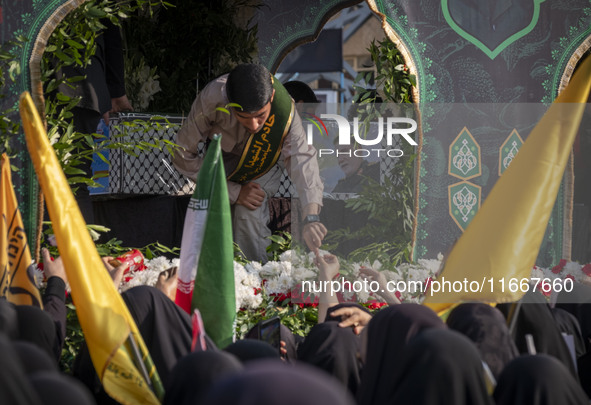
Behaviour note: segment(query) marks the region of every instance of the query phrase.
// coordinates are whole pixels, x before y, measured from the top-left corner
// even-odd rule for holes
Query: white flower
[[[268,294],[276,294],[281,292],[281,288],[279,282],[277,278],[269,278],[266,283],[265,289]]]
[[[383,270],[382,273],[386,278],[387,281],[398,281],[403,280],[403,278],[398,272],[387,270]]]
[[[377,260],[376,259],[370,267],[374,270],[379,271],[381,271],[380,270],[382,266],[381,262],[380,262]]]
[[[430,272],[424,269],[412,269],[408,274],[408,280],[411,281],[424,281],[431,276]]]
[[[151,96],[145,88],[143,85],[139,92],[138,96],[138,100],[139,106],[141,109],[145,109],[148,107],[150,100]]]
[[[352,263],[351,268],[352,272],[351,272],[354,277],[357,278],[359,277],[359,271],[361,267],[368,267],[364,264],[356,263]]]
[[[247,271],[250,273],[255,273],[257,274],[261,272],[262,268],[262,266],[260,262],[250,262],[245,265],[246,272]]]
[[[146,65],[143,65],[140,71],[138,71],[138,76],[140,81],[147,81],[150,76],[150,67]]]
[[[166,257],[162,256],[158,256],[160,257],[153,258],[152,260],[144,260],[144,265],[145,265],[147,269],[160,272],[172,267],[171,264]]]
[[[346,302],[348,302],[353,298],[354,292],[350,291],[341,291],[343,298]]]
[[[141,285],[155,286],[159,275],[161,271],[146,269],[142,271],[137,271],[128,275],[132,277],[130,281],[126,283],[122,283],[120,287],[120,291],[123,292],[133,287]]]
[[[420,265],[426,269],[433,275],[434,275],[438,274],[441,269],[440,268],[442,263],[441,260],[425,259],[419,259],[418,261],[419,265]]]
[[[444,257],[442,253],[440,251],[437,255],[437,260],[441,262],[442,260],[443,262]]]
[[[567,274],[571,274],[580,273],[582,267],[579,263],[570,261],[566,264],[563,270],[563,272]]]
[[[308,269],[304,267],[296,267],[298,268],[292,269],[292,276],[296,282],[297,282],[314,278],[318,275],[315,271]]]
[[[34,262],[32,265],[34,282],[37,288],[41,288],[43,286],[44,282],[43,283],[44,278],[44,274]]]
[[[403,64],[399,64],[395,66],[395,70],[399,71],[403,71],[405,69],[405,65]]]
[[[236,308],[237,312],[240,308],[254,309],[258,307],[262,302],[262,294],[255,296],[253,288],[249,287],[240,284],[236,286]]]
[[[272,276],[277,276],[281,273],[283,268],[281,262],[274,261],[270,261],[266,263],[265,263],[262,268],[260,272],[260,274],[262,274]]]
[[[369,292],[365,290],[367,289],[362,288],[359,292],[356,292],[357,298],[359,302],[364,303],[369,301],[370,297]]]
[[[237,294],[237,308],[255,309],[261,305],[263,299],[262,294],[255,295],[252,290],[248,291],[242,290],[240,296]],[[238,304],[238,299],[240,299],[240,303]]]
[[[282,275],[291,276],[291,271],[292,269],[291,262],[279,262],[280,264],[280,274]]]
[[[292,250],[287,250],[280,255],[280,261],[285,262],[291,262],[292,260]]]
[[[294,283],[293,279],[288,275],[284,274],[281,274],[277,279],[280,288],[282,293],[286,293],[290,290]]]
[[[146,88],[151,97],[152,96],[160,91],[161,91],[160,84],[159,86],[159,81],[152,78],[150,78],[146,83]]]
[[[246,277],[247,273],[246,269],[245,268],[241,263],[234,261],[233,264],[233,268],[235,275],[238,274],[240,274],[242,279],[243,278]]]
[[[539,278],[541,279],[545,277],[545,273],[544,273],[543,269],[536,266],[533,267],[531,274],[531,278]]]

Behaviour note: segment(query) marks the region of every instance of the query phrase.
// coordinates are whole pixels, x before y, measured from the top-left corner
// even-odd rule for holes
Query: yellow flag
[[[427,293],[426,303],[449,303],[470,300],[478,300],[488,302],[509,302],[519,300],[527,290],[525,285],[519,285],[520,280],[529,278],[537,257],[566,166],[586,104],[591,85],[591,58],[588,57],[580,66],[568,85],[557,98],[533,130],[508,168],[496,183],[480,209],[453,248],[438,279],[465,283],[456,285],[458,292]],[[483,289],[470,288],[470,282],[482,283]],[[518,279],[517,284],[508,285],[512,278]],[[437,304],[436,309],[443,310],[441,306]]]
[[[106,270],[87,229],[82,216],[52,147],[49,143],[45,129],[29,94],[25,91],[20,98],[20,112],[23,123],[27,145],[43,192],[57,242],[70,286],[78,317],[96,371],[107,393],[122,404],[159,404],[159,400],[150,388],[149,384],[154,385],[159,397],[163,395],[157,374],[141,336],[129,311]],[[136,361],[128,342],[131,335],[145,360],[148,360],[148,372],[152,381],[146,381],[138,369],[141,365]]]
[[[34,281],[31,256],[20,212],[12,183],[9,159],[6,154],[2,154],[1,161],[0,200],[0,210],[2,217],[2,222],[0,226],[0,296],[6,297],[8,301],[18,305],[32,305],[43,308],[40,295]]]

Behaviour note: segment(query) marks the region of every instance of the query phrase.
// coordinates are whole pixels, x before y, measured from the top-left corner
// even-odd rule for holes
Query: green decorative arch
[[[477,38],[466,31],[460,26],[456,22],[451,15],[449,8],[448,0],[441,0],[442,11],[445,19],[451,28],[462,37],[474,45],[483,52],[491,59],[495,59],[502,51],[514,42],[525,36],[532,31],[538,22],[540,14],[540,4],[546,0],[533,0],[533,15],[528,25],[524,28],[508,37],[492,50]]]
[[[83,0],[72,0],[68,1],[60,0],[38,0],[31,2],[16,2],[21,8],[3,9],[3,39],[9,41],[22,37],[28,39],[23,44],[17,60],[21,67],[21,73],[9,87],[2,101],[3,111],[13,107],[15,111],[11,117],[15,121],[20,121],[17,110],[19,95],[26,91],[30,92],[39,111],[44,111],[43,92],[40,69],[41,65],[41,59],[49,37],[55,28],[70,11],[82,4]],[[20,169],[13,173],[13,181],[26,232],[32,252],[36,252],[41,208],[42,201],[39,196],[39,188],[32,163],[29,158],[23,134],[21,132],[13,142],[13,148],[17,150],[16,157],[10,162]]]

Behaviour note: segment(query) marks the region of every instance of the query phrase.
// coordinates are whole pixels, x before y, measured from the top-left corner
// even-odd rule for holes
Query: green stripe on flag
[[[193,198],[200,202],[199,208],[208,212],[205,222],[205,231],[202,238],[192,299],[191,308],[198,308],[202,314],[205,330],[219,348],[223,348],[232,342],[234,333],[234,324],[236,313],[233,261],[233,244],[230,206],[220,144],[221,135],[215,135],[209,146],[202,166],[198,174],[195,191]]]

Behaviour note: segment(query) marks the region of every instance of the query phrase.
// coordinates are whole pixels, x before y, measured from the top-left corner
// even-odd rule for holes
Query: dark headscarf
[[[280,356],[279,349],[264,341],[253,339],[242,339],[244,340],[239,340],[227,346],[224,350],[225,351],[235,356],[244,364],[254,360],[269,359],[275,359],[280,360]]]
[[[157,288],[146,286],[137,286],[126,291],[121,295],[133,317],[152,358],[164,386],[167,385],[170,372],[179,359],[190,352],[192,337],[192,325],[190,316]]]
[[[363,333],[367,333],[367,353],[360,386],[358,390],[359,401],[362,405],[379,404],[376,399],[382,397],[381,390],[391,390],[392,378],[398,369],[402,356],[406,350],[406,346],[411,339],[424,330],[433,328],[442,329],[448,328],[434,311],[425,306],[410,303],[390,306],[379,311],[372,319]]]
[[[95,405],[96,403],[87,388],[81,382],[74,378],[64,374],[49,372],[38,372],[29,377],[30,381],[41,400],[37,403],[40,405]]]
[[[586,347],[587,352],[591,351],[591,287],[580,283],[575,283],[571,292],[562,291],[558,296],[556,308],[560,308],[565,310],[573,315],[577,318]]]
[[[532,335],[534,343],[536,349],[536,353],[542,354],[547,354],[557,358],[570,370],[573,376],[576,376],[574,364],[568,348],[552,314],[550,307],[545,298],[539,293],[529,291],[522,299],[518,311],[517,319],[512,335],[518,350],[522,354],[528,354],[526,339],[526,335]],[[513,304],[503,304],[497,306],[507,318]]]
[[[518,357],[509,363],[502,372],[493,395],[497,405],[511,405],[515,404],[524,405],[584,405],[589,404],[589,400],[584,392],[572,375],[562,363],[553,357],[543,355],[527,355]]]
[[[36,405],[40,403],[39,399],[33,388],[27,379],[25,371],[9,340],[4,334],[0,333],[0,404],[21,405]]]
[[[361,341],[351,328],[342,328],[335,322],[324,322],[314,326],[298,349],[298,359],[303,362],[313,365],[327,372],[339,380],[355,396],[360,382],[361,368],[361,364],[359,356],[361,345]]]
[[[334,379],[322,372],[308,365],[300,363],[290,364],[269,360],[262,360],[249,364],[243,372],[232,376],[221,381],[214,386],[203,402],[203,405],[279,405],[353,405],[354,401],[348,392],[341,387]]]
[[[591,351],[587,351],[586,353],[577,359],[577,370],[579,379],[581,386],[589,398],[591,398]]]
[[[15,307],[18,319],[18,339],[30,342],[39,346],[57,361],[61,355],[61,346],[58,342],[56,331],[56,326],[51,316],[40,308],[28,305],[17,305]]]
[[[400,361],[395,364],[396,372],[387,387],[380,388],[374,399],[373,404],[453,405],[492,405],[493,401],[487,393],[482,362],[475,346],[467,337],[455,331],[443,329],[430,329],[422,332],[409,342]]]
[[[48,353],[38,346],[32,343],[24,341],[14,341],[12,344],[15,352],[19,358],[26,374],[29,375],[42,371],[53,372],[59,372],[57,363],[55,359],[51,357]]]
[[[168,387],[166,387],[163,405],[191,405],[201,403],[203,398],[207,393],[214,383],[225,377],[244,369],[242,365],[236,357],[228,353],[221,351],[202,351],[191,353],[180,359],[173,369]]]
[[[158,289],[150,286],[138,286],[125,291],[122,296],[137,326],[155,365],[160,378],[164,386],[168,385],[170,372],[179,359],[190,352],[192,337],[192,326],[190,316]],[[91,390],[98,404],[115,404],[116,402],[107,395],[102,386],[93,366],[87,346],[83,344],[74,365],[74,376],[83,382]]]
[[[561,308],[555,308],[550,309],[553,315],[559,331],[573,337],[575,348],[575,353],[576,359],[586,353],[586,344],[583,337],[578,320],[574,315]]]
[[[457,331],[463,334],[474,342],[480,353],[482,360],[486,362],[496,379],[505,365],[519,354],[509,331],[504,316],[499,310],[484,303],[464,303],[453,309],[449,315],[446,322],[449,328]]]
[[[582,387],[589,397],[591,397],[591,287],[580,283],[575,283],[571,292],[563,291],[558,296],[556,307],[566,311],[575,316],[579,324],[584,344],[586,349],[586,353],[579,356],[577,360],[579,381]],[[581,350],[577,348],[577,353]],[[575,336],[575,344],[577,339]]]
[[[17,338],[18,334],[18,318],[16,310],[15,305],[9,302],[4,298],[0,298],[0,333],[4,333],[9,339],[13,339]]]

